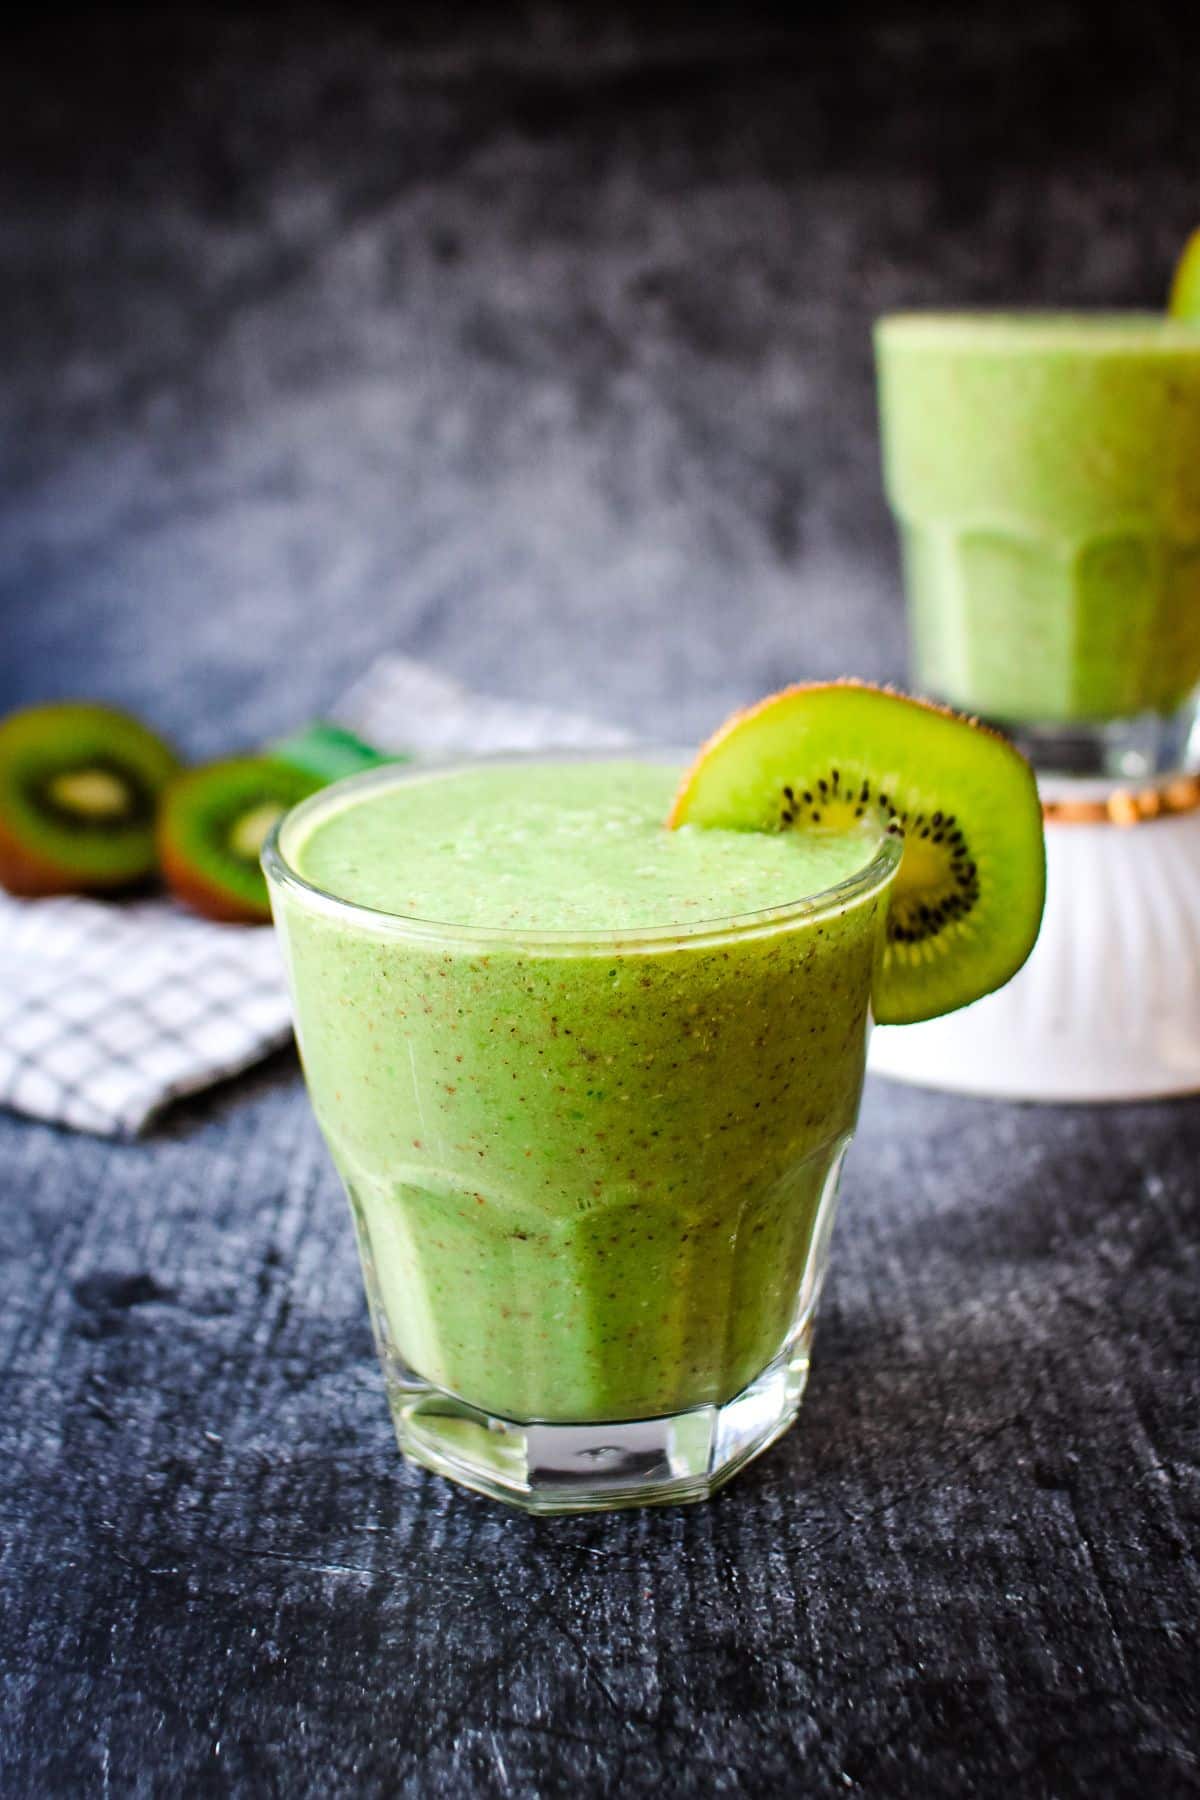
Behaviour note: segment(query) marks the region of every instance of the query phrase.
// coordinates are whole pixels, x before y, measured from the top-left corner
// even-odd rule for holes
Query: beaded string
[[[1164,817],[1177,816],[1200,809],[1200,774],[1175,777],[1158,786],[1149,786],[1140,790],[1118,789],[1103,799],[1043,801],[1043,816],[1047,822],[1059,824],[1107,824],[1130,827]]]

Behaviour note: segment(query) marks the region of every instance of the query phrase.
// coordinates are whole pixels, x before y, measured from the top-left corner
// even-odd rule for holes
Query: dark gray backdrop
[[[874,6],[784,28],[785,9],[656,7],[397,8],[386,25],[348,9],[282,9],[278,18],[185,8],[154,20],[57,12],[0,64],[0,408],[0,617],[17,628],[0,667],[0,705],[81,683],[73,657],[86,645],[89,688],[141,704],[201,753],[287,725],[324,705],[381,644],[414,647],[481,684],[542,698],[585,700],[652,734],[704,728],[727,702],[800,674],[902,675],[903,627],[875,453],[869,322],[883,308],[934,303],[1160,304],[1177,244],[1200,213],[1196,79],[1161,7],[1126,9],[1112,26],[1060,1],[1037,9]]]

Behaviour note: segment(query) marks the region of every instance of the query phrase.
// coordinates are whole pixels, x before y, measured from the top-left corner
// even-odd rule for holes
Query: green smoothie
[[[929,315],[886,317],[876,332],[885,481],[901,531],[917,681],[928,692],[1002,723],[1098,722],[1177,710],[1200,682],[1200,328],[1154,315]]]
[[[652,763],[597,760],[484,764],[442,774],[389,773],[338,785],[293,812],[280,837],[280,856],[298,880],[273,881],[273,902],[288,961],[302,1058],[317,1115],[350,1195],[384,1360],[489,1413],[516,1420],[615,1421],[656,1417],[735,1396],[781,1352],[815,1301],[840,1160],[854,1126],[863,1074],[870,991],[898,849],[871,836],[662,828],[677,772]]]

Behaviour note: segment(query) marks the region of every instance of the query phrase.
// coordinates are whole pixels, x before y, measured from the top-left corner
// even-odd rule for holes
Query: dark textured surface
[[[227,22],[192,11],[145,26],[58,19],[14,47],[0,71],[0,255],[5,333],[0,451],[0,704],[78,688],[139,702],[197,752],[266,733],[322,705],[381,647],[408,648],[500,691],[575,702],[652,729],[699,730],[727,703],[794,672],[900,673],[903,651],[892,550],[876,481],[866,323],[884,305],[936,299],[1156,302],[1194,201],[1195,84],[1159,9],[1142,6],[1120,36],[1053,5],[1026,28],[929,9],[851,10],[821,31],[783,33],[768,14],[550,8],[376,27],[312,11]],[[6,1793],[1161,1795],[1200,1790],[1196,1689],[1200,1105],[1040,1111],[869,1087],[801,1427],[707,1509],[531,1523],[402,1466],[393,1449],[347,1219],[289,1056],[257,1077],[183,1109],[145,1145],[114,1146],[0,1119],[0,1673],[0,1784]]]

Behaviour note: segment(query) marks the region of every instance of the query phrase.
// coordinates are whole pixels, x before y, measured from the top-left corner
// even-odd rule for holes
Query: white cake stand
[[[1133,827],[1046,819],[1047,901],[1040,937],[1026,966],[1005,988],[951,1015],[919,1025],[877,1028],[872,1037],[869,1067],[877,1074],[947,1090],[1014,1100],[1099,1102],[1143,1099],[1200,1091],[1200,809],[1141,821]],[[1112,785],[1042,778],[1043,800],[1085,812],[1113,793]]]

